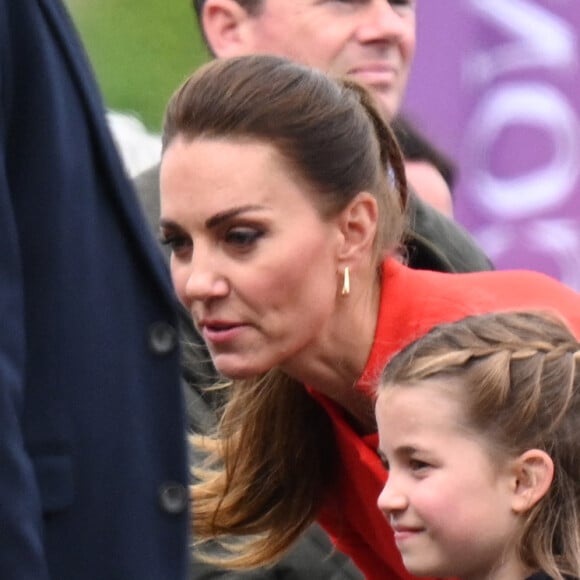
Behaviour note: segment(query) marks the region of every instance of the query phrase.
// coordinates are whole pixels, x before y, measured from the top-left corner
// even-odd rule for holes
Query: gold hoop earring
[[[343,296],[348,296],[350,292],[350,277],[349,268],[347,265],[344,269],[343,276],[343,284],[341,292],[342,297]]]

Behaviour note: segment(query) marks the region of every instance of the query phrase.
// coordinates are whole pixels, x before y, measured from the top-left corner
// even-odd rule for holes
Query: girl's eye
[[[410,459],[409,462],[409,468],[414,472],[422,471],[431,467],[431,465],[423,461],[416,459]]]
[[[257,240],[263,236],[264,232],[255,228],[249,227],[235,227],[227,231],[225,238],[227,243],[241,248],[245,248],[254,244]]]

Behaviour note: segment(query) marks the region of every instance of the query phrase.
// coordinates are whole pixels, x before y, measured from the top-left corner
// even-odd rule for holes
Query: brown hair
[[[176,137],[191,140],[198,138],[254,139],[274,145],[288,163],[310,188],[323,215],[334,216],[341,212],[360,191],[367,191],[375,195],[379,208],[380,221],[376,240],[377,258],[382,259],[383,252],[392,252],[401,242],[405,226],[403,212],[407,196],[406,181],[402,155],[392,131],[383,121],[369,92],[356,82],[346,79],[334,81],[321,72],[276,56],[254,55],[213,61],[200,68],[173,95],[166,110],[162,139],[164,152]]]
[[[387,366],[382,377],[380,389],[411,387],[421,381],[436,377],[461,378],[461,400],[465,402],[465,424],[489,441],[491,448],[506,457],[515,457],[532,448],[545,450],[555,462],[555,476],[549,491],[527,514],[518,544],[520,560],[532,569],[541,569],[555,579],[562,580],[564,574],[580,577],[580,440],[577,432],[580,421],[580,345],[565,324],[551,315],[532,312],[481,314],[439,326],[395,356]]]
[[[303,181],[322,217],[337,215],[362,190],[376,196],[381,218],[375,242],[377,277],[383,253],[394,249],[400,243],[405,222],[403,211],[406,189],[402,157],[391,130],[383,122],[367,91],[352,81],[336,81],[317,71],[276,56],[247,56],[208,63],[185,82],[173,96],[167,108],[163,134],[163,152],[177,139],[218,138],[262,141],[276,147],[298,179]],[[277,561],[312,521],[334,481],[338,458],[331,422],[320,406],[310,397],[303,386],[275,368],[264,376],[228,383],[228,400],[216,435],[197,442],[210,453],[205,469],[196,470],[200,481],[193,486],[193,529],[199,540],[244,536],[243,542],[229,547],[235,551],[218,562],[229,567],[246,568]]]

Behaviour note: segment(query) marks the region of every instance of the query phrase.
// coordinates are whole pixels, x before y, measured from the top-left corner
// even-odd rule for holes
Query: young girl
[[[408,571],[416,575],[456,576],[464,580],[563,579],[564,575],[580,576],[580,344],[562,322],[544,313],[522,312],[473,316],[437,327],[394,357],[383,373],[376,406],[380,453],[390,472],[377,504],[393,528],[395,541]]]

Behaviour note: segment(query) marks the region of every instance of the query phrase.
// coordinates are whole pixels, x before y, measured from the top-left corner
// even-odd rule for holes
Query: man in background
[[[186,453],[175,312],[168,271],[141,215],[106,126],[102,103],[73,28],[59,0],[0,0],[0,351],[0,578],[7,580],[184,580],[187,570],[188,493]]]
[[[398,115],[391,125],[404,156],[407,179],[411,183],[416,195],[443,214],[452,219],[453,215],[453,190],[455,183],[457,170],[454,162],[444,153],[422,135],[418,129],[405,117]]]

